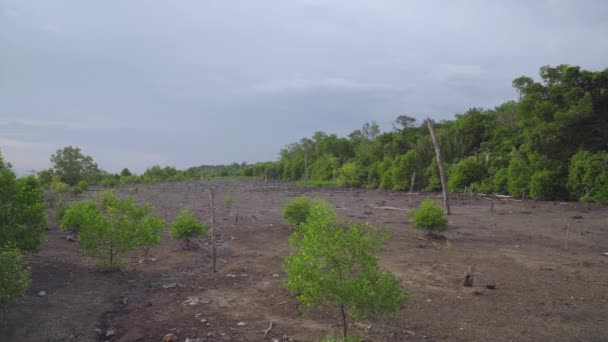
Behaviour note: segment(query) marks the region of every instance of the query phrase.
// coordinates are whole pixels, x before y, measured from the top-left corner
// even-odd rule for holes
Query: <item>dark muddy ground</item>
[[[395,273],[411,296],[406,308],[389,322],[366,321],[351,327],[368,341],[608,341],[608,258],[602,254],[608,251],[608,207],[593,204],[499,200],[494,201],[494,211],[490,212],[490,199],[480,196],[454,195],[447,241],[422,241],[420,233],[411,229],[405,212],[415,207],[425,198],[441,199],[435,194],[412,194],[385,191],[316,188],[308,190],[307,195],[326,198],[336,206],[340,218],[382,225],[392,233],[392,239],[381,257],[381,264]],[[289,251],[287,240],[291,230],[281,221],[281,209],[288,200],[303,193],[303,188],[280,183],[272,184],[268,189],[252,180],[223,180],[214,182],[218,188],[216,205],[217,231],[220,239],[218,273],[211,272],[210,248],[204,239],[197,250],[185,250],[165,234],[163,243],[149,251],[154,261],[144,260],[143,251],[131,253],[121,271],[105,272],[96,265],[96,260],[81,256],[76,244],[66,241],[66,235],[53,224],[39,253],[29,256],[33,277],[32,286],[26,298],[0,314],[0,341],[161,341],[164,334],[173,333],[182,341],[198,338],[202,341],[243,341],[284,340],[311,341],[340,332],[338,314],[332,307],[301,314],[296,300],[280,283],[285,277],[280,264]],[[182,207],[189,206],[196,210],[202,220],[209,222],[208,196],[202,192],[201,182],[149,185],[117,188],[120,195],[134,195],[139,201],[151,203],[165,220],[172,221]],[[476,265],[475,288],[463,288],[461,282],[468,265]],[[563,250],[567,223],[570,227],[568,250]],[[225,205],[225,197],[234,199],[230,208]],[[273,326],[265,339],[264,332],[272,320]],[[96,191],[87,191],[82,197],[95,195]],[[485,285],[496,285],[493,291]],[[362,329],[371,322],[371,329]]]

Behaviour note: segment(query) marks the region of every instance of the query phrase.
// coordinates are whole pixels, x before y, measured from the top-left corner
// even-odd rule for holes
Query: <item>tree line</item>
[[[608,202],[608,68],[601,71],[588,71],[576,66],[560,65],[556,67],[540,67],[540,80],[536,81],[529,77],[519,77],[512,82],[519,95],[519,100],[506,102],[493,109],[472,108],[450,120],[435,124],[446,164],[449,191],[454,192],[469,192],[492,193],[546,200],[569,199],[602,202]],[[281,151],[279,160],[247,166],[241,171],[244,176],[268,176],[272,178],[288,180],[305,180],[312,184],[403,190],[409,189],[435,191],[440,189],[439,174],[429,133],[423,121],[417,124],[415,119],[405,114],[396,118],[392,131],[382,132],[376,123],[368,123],[344,137],[320,132],[289,145]]]
[[[449,191],[504,194],[519,197],[547,200],[579,200],[608,203],[608,69],[597,71],[582,70],[579,66],[560,65],[540,67],[540,81],[524,76],[515,79],[512,84],[520,98],[503,103],[493,109],[472,108],[450,120],[444,120],[435,125],[446,165]],[[91,158],[82,154],[79,148],[67,147],[52,156],[53,168],[38,173],[41,183],[57,190],[71,188],[78,193],[87,184],[110,185],[174,181],[220,177],[258,177],[294,181],[305,181],[309,184],[401,190],[417,190],[436,191],[441,187],[437,164],[430,136],[425,124],[407,115],[400,115],[395,119],[392,130],[384,131],[373,121],[343,137],[319,131],[282,149],[277,161],[212,166],[206,165],[180,170],[170,166],[152,166],[139,176],[126,169],[116,174],[100,171]]]

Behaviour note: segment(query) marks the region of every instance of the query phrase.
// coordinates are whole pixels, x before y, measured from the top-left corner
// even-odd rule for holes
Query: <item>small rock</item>
[[[242,322],[238,322],[237,325],[238,326],[247,326],[248,324],[247,322],[241,321]]]
[[[237,276],[234,274],[227,274],[226,277],[230,277],[234,278]]]
[[[606,253],[603,253],[604,256],[608,256],[608,252],[604,252]]]
[[[199,338],[189,339],[191,338],[185,338],[187,339],[183,342],[203,342],[203,339]]]
[[[171,333],[167,334],[166,334],[163,339],[162,342],[176,342],[178,341],[177,336]]]
[[[147,259],[151,262],[156,262],[157,260],[157,258],[153,257],[151,257]]]
[[[175,288],[179,285],[176,283],[169,283],[171,284],[166,284],[162,286],[163,288],[168,289]]]
[[[71,242],[75,242],[79,241],[79,237],[75,235],[69,235],[66,237],[67,241]]]
[[[280,275],[276,273],[272,275],[272,277],[277,278],[281,277],[280,276]]]
[[[109,329],[110,330],[107,330],[105,335],[107,336],[105,337],[108,337],[116,335],[116,331],[113,329]]]
[[[127,305],[128,301],[128,297],[124,297],[122,300],[122,304],[125,305]]]
[[[208,323],[208,319],[204,318],[201,318],[200,321],[202,323]]]
[[[358,322],[354,323],[354,326],[362,330],[367,331],[371,329],[372,325],[373,324],[368,324],[361,322]]]
[[[97,328],[93,330],[99,335],[103,334],[102,333],[102,329]]]
[[[46,291],[41,291],[37,294],[41,297],[43,297],[47,295]]]

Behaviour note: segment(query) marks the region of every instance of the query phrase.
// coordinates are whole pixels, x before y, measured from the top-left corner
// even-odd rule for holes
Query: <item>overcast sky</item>
[[[118,171],[125,166],[139,173],[152,164],[171,165],[181,168],[203,164],[275,160],[281,147],[319,130],[344,135],[373,119],[387,129],[398,114],[446,119],[471,107],[491,108],[516,96],[510,82],[520,75],[536,76],[542,65],[572,64],[596,71],[608,67],[608,1],[460,1],[320,0],[164,1],[0,0],[0,151],[19,173],[50,166],[49,157],[56,149],[69,145],[78,146],[108,171]]]

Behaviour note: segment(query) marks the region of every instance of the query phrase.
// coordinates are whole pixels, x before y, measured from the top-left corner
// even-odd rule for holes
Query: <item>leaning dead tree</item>
[[[442,150],[436,135],[433,120],[427,118],[426,122],[429,129],[432,141],[436,154],[442,188],[443,196],[443,202],[446,214],[449,215],[451,214],[450,209],[448,195],[447,184],[445,172],[444,167]]]

